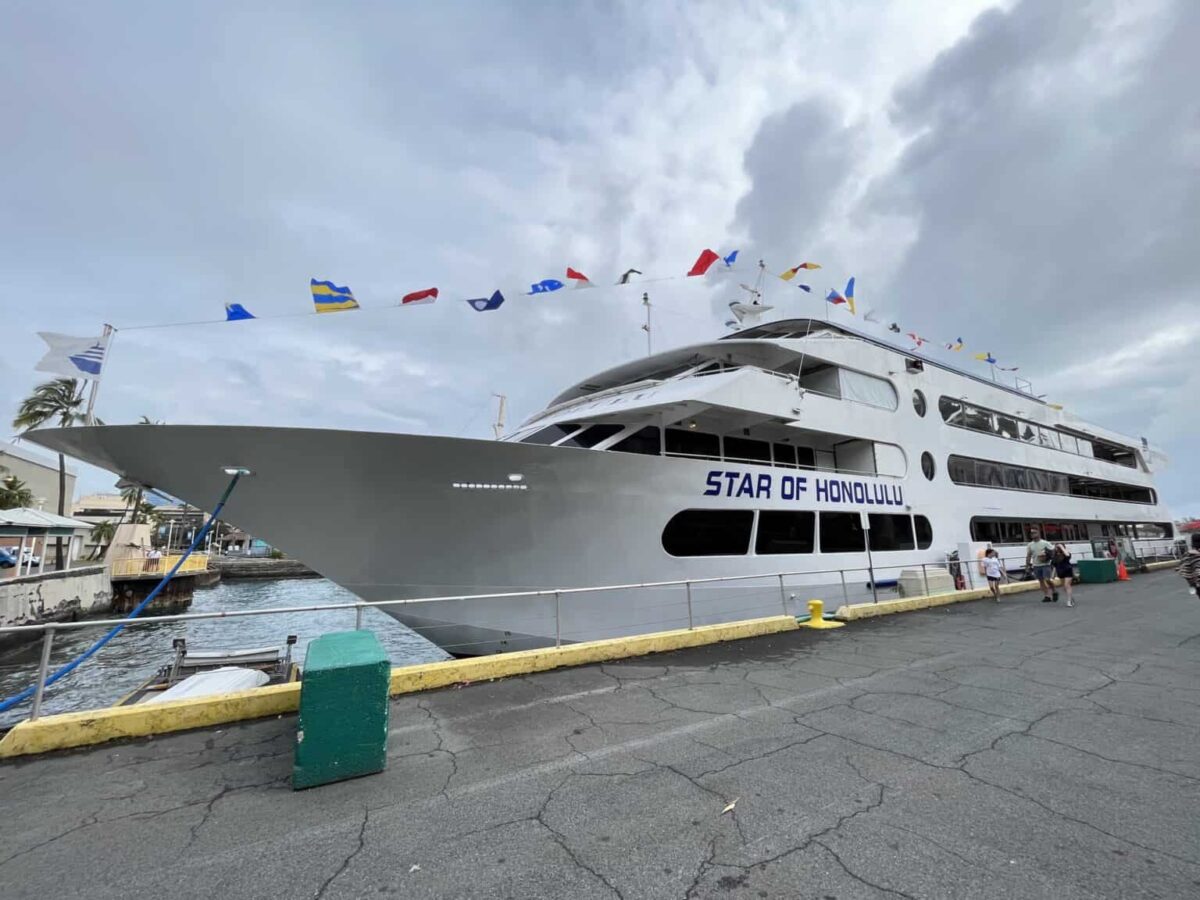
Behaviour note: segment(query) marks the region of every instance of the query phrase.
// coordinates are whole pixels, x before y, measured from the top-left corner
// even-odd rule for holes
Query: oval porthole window
[[[932,481],[935,475],[935,464],[932,456],[928,451],[924,451],[921,457],[921,465],[922,471],[926,479]]]
[[[927,410],[926,399],[923,393],[919,389],[913,391],[912,398],[913,407],[919,417],[924,417]]]

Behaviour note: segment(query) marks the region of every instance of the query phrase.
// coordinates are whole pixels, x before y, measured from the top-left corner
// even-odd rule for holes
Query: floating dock
[[[4,763],[0,770],[0,873],[6,897],[477,897],[561,897],[1192,896],[1200,879],[1200,836],[1194,820],[1200,775],[1200,605],[1173,572],[1159,572],[1126,583],[1081,587],[1074,610],[1025,594],[860,621],[834,631],[792,630],[647,656],[402,695],[391,702],[387,769],[383,773],[297,793],[290,788],[295,721],[292,715]]]

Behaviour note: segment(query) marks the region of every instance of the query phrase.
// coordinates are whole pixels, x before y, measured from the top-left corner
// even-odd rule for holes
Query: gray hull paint
[[[662,549],[661,532],[672,515],[688,507],[795,508],[795,503],[704,496],[706,475],[717,463],[491,441],[331,430],[210,426],[104,426],[37,431],[32,440],[209,509],[228,482],[222,466],[247,466],[256,474],[240,482],[222,518],[264,539],[367,601],[578,587],[864,565],[860,553],[828,556],[673,558]],[[556,613],[554,597],[443,601],[386,609],[453,654],[478,654],[688,626],[687,590],[672,587],[562,596]],[[780,613],[784,607],[777,579],[765,578],[751,582],[693,589],[691,621],[696,624]],[[524,488],[455,488],[455,484],[511,485],[509,475],[521,475]],[[935,558],[928,552],[907,555],[893,564]],[[815,579],[787,579],[789,588]],[[803,612],[803,595],[789,611]]]

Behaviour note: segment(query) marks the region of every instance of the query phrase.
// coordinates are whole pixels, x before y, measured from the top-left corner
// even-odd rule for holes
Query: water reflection
[[[42,705],[45,714],[107,706],[151,676],[161,666],[171,661],[173,638],[184,637],[192,649],[210,649],[283,645],[286,634],[298,635],[295,658],[302,662],[308,642],[324,633],[354,628],[354,611],[323,611],[149,625],[127,629],[92,659],[47,692]],[[190,612],[253,609],[354,601],[354,596],[330,582],[316,578],[272,581],[234,581],[196,592]],[[377,609],[363,611],[363,627],[374,631],[395,665],[448,658],[445,653]],[[0,656],[0,698],[8,697],[33,683],[41,651],[40,640]],[[59,633],[55,637],[51,669],[71,660],[105,632],[98,628]],[[29,715],[27,704],[0,715],[0,727],[7,727]]]

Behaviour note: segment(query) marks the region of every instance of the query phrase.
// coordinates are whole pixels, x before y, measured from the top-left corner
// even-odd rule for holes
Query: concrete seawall
[[[105,566],[98,565],[58,572],[0,580],[0,626],[36,624],[42,622],[72,620],[82,616],[106,613],[112,608],[112,585]],[[15,636],[0,635],[0,644],[16,642]]]
[[[317,573],[298,560],[286,559],[252,558],[219,556],[212,559],[211,566],[220,572],[221,579],[269,579],[322,577]]]

